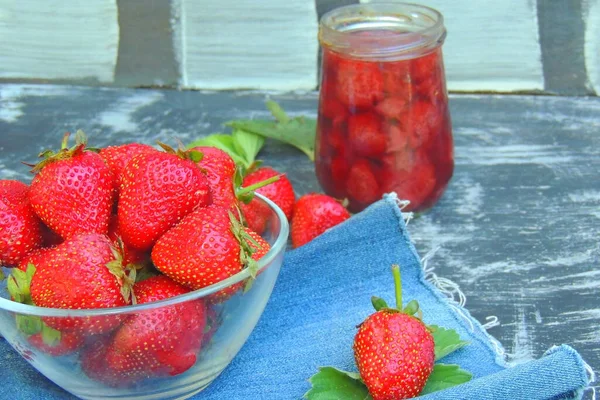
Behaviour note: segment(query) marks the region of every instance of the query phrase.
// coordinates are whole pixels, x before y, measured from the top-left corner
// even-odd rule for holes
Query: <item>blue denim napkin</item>
[[[425,399],[468,399],[493,400],[518,399],[539,400],[580,398],[583,390],[589,384],[585,364],[576,351],[565,345],[551,349],[540,359],[509,368],[499,354],[501,347],[466,310],[452,303],[425,279],[420,260],[410,240],[395,196],[390,195],[343,224],[332,229],[306,246],[288,253],[270,301],[259,323],[240,353],[218,379],[195,399],[299,399],[311,388],[307,380],[321,366],[329,365],[348,370],[356,370],[351,348],[357,325],[372,312],[370,297],[376,295],[393,302],[393,282],[390,270],[392,264],[401,264],[404,298],[418,300],[424,313],[425,322],[456,329],[463,339],[470,341],[469,345],[444,358],[444,363],[456,363],[473,374],[474,379],[469,383],[421,397]],[[37,373],[0,339],[0,372],[3,382],[0,399],[63,399],[71,397]]]

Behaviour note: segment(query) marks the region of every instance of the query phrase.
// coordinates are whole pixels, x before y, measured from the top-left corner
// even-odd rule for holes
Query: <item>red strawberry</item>
[[[42,225],[30,204],[27,196],[28,190],[28,186],[18,181],[6,180],[0,180],[0,266],[14,267],[31,251],[41,247],[42,243]]]
[[[376,156],[386,151],[386,137],[383,133],[380,119],[373,113],[363,113],[351,116],[348,120],[348,138],[353,150],[355,154],[366,157]]]
[[[270,248],[270,244],[259,234],[247,227],[243,229],[245,233],[244,240],[247,245],[246,252],[251,253],[251,259],[257,262],[269,252]],[[243,281],[233,285],[225,290],[222,290],[208,297],[211,304],[216,304],[221,303],[229,298],[245,285],[251,284],[254,277],[247,281]],[[253,266],[256,276],[260,275],[264,271],[256,269],[260,266],[257,263]]]
[[[352,108],[365,108],[370,107],[384,96],[384,83],[380,68],[379,63],[352,59],[348,59],[337,56],[332,56],[337,65],[336,78],[337,98],[346,106]]]
[[[386,155],[379,157],[384,158],[387,154],[391,153],[396,152],[408,151],[407,147],[409,140],[410,133],[405,132],[400,124],[387,122],[383,124],[383,129],[386,136]]]
[[[202,341],[203,345],[208,344],[218,329],[221,323],[221,317],[217,309],[218,305],[208,304],[206,310],[206,322],[205,329],[203,335]]]
[[[56,247],[49,250],[37,261],[30,288],[32,299],[35,305],[42,307],[69,309],[92,309],[116,307],[126,305],[130,302],[126,290],[128,281],[118,256],[108,237],[97,234],[85,234],[72,237]],[[60,318],[47,317],[43,320],[48,326],[61,331],[80,329],[90,334],[102,333],[113,329],[120,321],[120,317]]]
[[[210,200],[209,185],[207,179],[195,163],[195,159],[200,153],[193,151],[175,151],[165,145],[165,152],[156,152],[137,155],[129,162],[122,178],[120,197],[118,207],[118,224],[120,233],[125,244],[131,247],[142,251],[149,250],[158,238],[194,209],[208,204]]]
[[[316,142],[316,152],[318,160],[315,164],[315,172],[321,186],[328,194],[338,198],[345,198],[346,194],[345,183],[347,174],[350,167],[350,159],[353,158],[344,133],[341,129],[333,128],[328,128],[320,124],[318,128]]]
[[[191,149],[202,152],[204,156],[198,163],[201,168],[206,171],[206,176],[209,183],[211,194],[212,204],[233,209],[237,203],[234,185],[234,176],[236,172],[236,165],[234,161],[226,152],[214,147],[201,146]]]
[[[341,199],[346,197],[346,188],[345,184],[347,175],[350,168],[350,164],[345,157],[335,156],[336,157],[322,159],[317,163],[315,165],[315,172],[320,185],[324,190],[327,193],[336,198],[340,198]]]
[[[260,200],[256,199],[252,199],[252,201],[248,204],[241,203],[240,206],[246,222],[249,228],[250,228],[254,231],[262,233],[266,230],[268,221],[271,214],[270,208]]]
[[[387,95],[405,99],[406,103],[410,103],[414,95],[414,79],[411,74],[411,60],[401,60],[403,61],[391,62],[383,62],[380,64],[382,71],[382,75],[384,90]]]
[[[152,250],[151,258],[157,269],[177,282],[193,290],[202,288],[221,281],[240,272],[245,265],[249,263],[249,259],[242,260],[240,243],[241,235],[238,228],[232,226],[232,220],[227,209],[216,205],[197,209],[186,217],[176,226],[171,229],[158,240]],[[235,286],[220,291],[216,297],[225,299],[239,288]],[[246,241],[244,248],[248,247]]]
[[[421,82],[426,80],[436,75],[441,66],[441,50],[439,49],[429,54],[412,60],[411,59],[410,66],[410,72],[413,79],[417,82]]]
[[[126,375],[109,367],[107,360],[107,355],[112,336],[104,336],[98,338],[82,349],[80,356],[82,370],[90,378],[111,387],[119,387],[119,388],[131,386],[143,377],[142,372],[136,375],[135,371],[131,371]]]
[[[33,335],[28,338],[29,343],[41,351],[45,353],[56,357],[70,354],[78,350],[83,345],[84,341],[83,337],[80,333],[74,332],[62,332],[54,331],[59,333],[58,335],[53,341],[49,342],[44,340],[44,334],[40,332]]]
[[[438,108],[428,101],[419,100],[413,103],[411,107],[407,111],[404,116],[404,120],[403,124],[407,132],[410,132],[409,139],[409,145],[414,148],[430,143],[438,134],[443,128],[442,124],[444,121],[443,114],[440,113]]]
[[[257,189],[255,192],[260,194],[268,198],[281,208],[287,219],[291,221],[295,202],[295,195],[293,187],[291,183],[285,174],[281,174],[277,171],[268,167],[262,167],[246,176],[243,181],[243,187],[248,187],[273,177],[280,176],[277,181]],[[264,232],[268,220],[272,212],[268,206],[258,199],[252,199],[250,203],[246,204],[242,203],[240,205],[242,211],[250,228],[254,231],[260,233]]]
[[[326,136],[326,144],[332,148],[332,153],[337,154],[342,154],[346,152],[347,142],[345,135],[343,130],[335,128],[328,132],[323,136]]]
[[[136,375],[143,374],[147,377],[173,375],[181,374],[194,365],[201,346],[206,320],[206,309],[203,300],[193,300],[140,312],[133,315],[116,331],[107,351],[106,359],[109,369],[125,376],[132,372]],[[135,284],[134,289],[138,304],[144,304],[162,300],[190,292],[189,290],[164,276],[155,276]]]
[[[346,106],[337,99],[336,91],[337,93],[335,71],[330,71],[334,74],[324,74],[324,79],[321,84],[320,92],[319,115],[328,119],[333,127],[338,127],[344,124],[345,120],[349,114],[349,108]]]
[[[445,107],[447,104],[447,92],[445,82],[443,61],[441,51],[439,50],[421,58],[415,59],[412,64],[412,69],[415,77],[417,94],[423,99],[432,103],[437,107]]]
[[[122,236],[119,229],[117,215],[112,215],[109,225],[108,237],[111,239],[115,247],[120,248],[123,259],[123,265],[136,264],[140,267],[150,260],[148,252],[142,251],[132,248],[122,241]]]
[[[293,247],[297,248],[307,243],[323,233],[332,227],[344,221],[350,217],[349,213],[340,202],[333,198],[322,194],[311,193],[300,197],[297,202],[292,220],[291,234]]]
[[[389,308],[382,299],[374,298],[373,303],[377,311],[371,315],[360,325],[354,340],[354,354],[360,375],[374,400],[396,400],[416,397],[422,390],[433,369],[435,358],[433,336],[421,320],[413,315],[418,311],[418,304],[413,300],[402,310],[402,304],[400,282],[400,274],[398,266],[394,266],[393,270],[395,275],[397,308]]]
[[[410,204],[403,209],[406,211],[419,211],[427,208],[430,202],[428,200],[436,185],[436,181],[435,166],[422,156],[413,161],[418,167],[413,170],[407,171],[403,170],[389,171],[381,176],[386,178],[382,180],[382,190],[384,193],[395,192],[399,198],[410,201]]]
[[[41,247],[53,247],[63,242],[63,238],[53,231],[48,227],[44,224],[42,222],[42,238],[43,246]]]
[[[121,145],[107,147],[100,150],[99,154],[100,156],[108,166],[112,173],[114,178],[116,192],[118,193],[122,180],[122,176],[126,166],[133,157],[139,154],[145,154],[159,151],[150,145],[135,143],[130,143]]]
[[[351,168],[347,178],[346,184],[347,192],[350,202],[349,209],[355,211],[359,211],[368,205],[380,198],[382,194],[379,185],[368,161],[364,159],[360,159]]]
[[[27,198],[29,187],[25,184],[21,182],[14,180],[0,180],[0,198],[7,202],[11,203],[19,203],[23,201]]]
[[[29,253],[23,258],[21,260],[17,267],[20,271],[26,272],[29,265],[30,264],[34,265],[34,268],[40,262],[41,262],[45,259],[46,255],[52,248],[39,248]]]
[[[68,133],[63,140],[63,147],[58,153],[46,152],[40,154],[44,159],[34,167],[33,171],[37,173],[33,179],[29,193],[29,198],[32,206],[36,213],[45,224],[64,239],[83,233],[93,233],[106,234],[108,230],[108,224],[114,200],[114,183],[112,174],[108,167],[97,153],[85,150],[86,141],[83,132],[77,131],[77,144],[71,149],[66,148]]]
[[[388,97],[379,102],[375,108],[377,113],[385,118],[390,119],[397,119],[401,118],[403,112],[407,106],[408,102],[406,98],[402,97]]]
[[[270,244],[258,233],[250,229],[246,228],[245,231],[258,245],[257,247],[252,241],[248,240],[248,245],[253,249],[252,258],[256,261],[258,261],[267,254],[270,249]]]
[[[398,174],[409,174],[416,167],[415,163],[417,160],[416,153],[409,148],[403,150],[387,153],[378,160],[380,167],[376,170],[374,172],[378,179],[381,186],[388,187],[393,179],[398,177]]]
[[[341,127],[345,124],[347,116],[349,115],[348,108],[346,107],[334,97],[330,96],[323,96],[324,100],[323,101],[324,103],[320,106],[322,115],[329,119],[333,127]]]

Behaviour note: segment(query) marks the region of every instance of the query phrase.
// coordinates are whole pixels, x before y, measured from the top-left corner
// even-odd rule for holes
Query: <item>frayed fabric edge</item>
[[[510,364],[506,361],[511,355],[507,353],[500,342],[486,331],[501,324],[496,316],[488,316],[483,324],[473,317],[470,314],[465,307],[467,299],[457,283],[449,279],[438,276],[435,272],[435,267],[430,265],[430,261],[441,247],[439,246],[429,251],[421,259],[411,239],[411,243],[414,253],[421,263],[423,273],[422,278],[434,287],[442,294],[444,299],[453,310],[468,324],[471,331],[475,332],[477,325],[490,342],[496,355],[496,362],[500,365],[506,368],[510,368]],[[394,202],[406,227],[413,218],[414,213],[404,211],[411,201],[399,199],[396,193],[392,192],[383,196],[384,199]],[[590,391],[591,395],[591,400],[596,400],[596,391],[592,384],[596,382],[597,377],[593,369],[582,359],[582,363],[587,375],[588,385],[583,391]],[[547,351],[552,351],[553,348]]]
[[[482,324],[473,317],[469,313],[465,306],[467,298],[461,290],[459,285],[449,279],[438,276],[435,272],[435,268],[431,265],[430,260],[441,247],[435,248],[428,252],[424,257],[420,257],[411,238],[410,245],[415,256],[420,260],[422,268],[422,279],[436,289],[441,295],[440,297],[449,305],[472,332],[478,331],[487,338],[491,345],[491,349],[495,354],[496,363],[505,368],[509,367],[506,358],[506,352],[500,342],[486,331],[501,324],[496,316],[490,316],[486,318],[486,323]],[[396,193],[392,192],[383,196],[384,199],[395,204],[398,213],[406,228],[413,217],[414,213],[402,211],[411,203],[407,200],[399,199]]]
[[[582,361],[587,375],[588,381],[588,386],[584,391],[584,392],[589,391],[591,395],[591,400],[596,400],[596,388],[591,385],[597,382],[597,377],[593,369],[588,363],[583,360]]]

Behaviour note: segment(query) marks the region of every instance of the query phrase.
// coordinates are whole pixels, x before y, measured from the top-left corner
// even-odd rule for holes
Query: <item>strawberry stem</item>
[[[278,122],[283,123],[287,123],[290,119],[281,106],[277,103],[273,101],[268,101],[267,100],[266,105],[269,110]]]
[[[236,191],[236,195],[239,197],[263,187],[268,185],[279,180],[281,175],[277,175],[272,177],[265,180],[249,186],[241,188]]]
[[[400,267],[397,265],[395,263],[392,267],[392,273],[394,278],[395,290],[396,306],[398,310],[402,310],[402,283],[401,278]]]

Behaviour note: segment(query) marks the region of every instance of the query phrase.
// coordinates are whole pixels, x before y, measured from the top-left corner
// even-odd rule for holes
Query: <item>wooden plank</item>
[[[355,4],[359,3],[359,0],[315,0],[316,4],[316,7],[319,18],[324,14],[329,11],[343,6]]]
[[[105,83],[112,82],[116,63],[119,38],[116,1],[98,0],[85,0],[73,1],[49,0],[42,2],[35,0],[0,0],[0,69],[0,78],[23,79],[87,80]]]
[[[581,24],[584,19],[581,1],[538,1],[537,6],[539,25],[540,41],[545,82],[545,90],[550,93],[568,95],[588,95],[592,93],[587,82],[584,49],[584,40],[585,24]]]
[[[173,3],[176,18],[174,38],[181,69],[181,85],[187,88],[216,89],[236,89],[243,88],[284,90],[315,89],[317,81],[317,16],[314,0],[267,0],[259,2],[251,0],[224,0],[217,2],[210,0],[178,0]]]
[[[600,95],[600,0],[584,0],[585,15],[585,24],[586,28],[585,35],[585,63],[588,74],[590,85],[596,94],[596,95]]]
[[[170,1],[160,0],[117,0],[120,38],[115,75],[115,84],[122,86],[176,86],[179,80],[179,67],[176,61],[171,34],[171,8]]]
[[[449,91],[495,91],[500,92],[544,90],[544,82],[538,31],[538,24],[535,1],[510,0],[490,2],[484,4],[474,3],[469,0],[430,0],[423,4],[439,10],[444,16],[448,34],[444,49],[444,56]],[[361,0],[364,4],[370,0]]]

